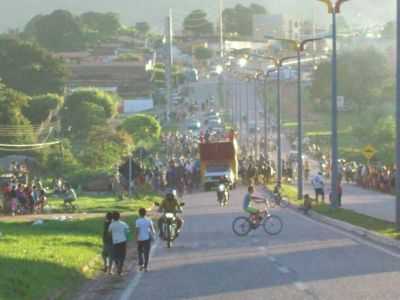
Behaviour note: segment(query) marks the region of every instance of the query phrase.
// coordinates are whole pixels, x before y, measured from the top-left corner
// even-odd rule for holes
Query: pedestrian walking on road
[[[127,224],[120,220],[120,212],[112,212],[112,218],[113,220],[109,227],[109,231],[112,236],[113,248],[112,253],[113,251],[113,257],[117,267],[117,271],[119,275],[122,275],[122,272],[127,250],[127,244],[129,232],[129,228]]]
[[[140,271],[148,272],[148,267],[151,245],[151,241],[155,235],[155,231],[154,226],[152,220],[146,217],[147,212],[145,208],[139,208],[139,216],[140,218],[136,220],[136,238],[138,250],[138,260]]]
[[[108,212],[105,217],[103,235],[103,247],[102,254],[104,265],[104,272],[109,272],[107,273],[111,274],[111,269],[113,261],[113,257],[112,253],[113,245],[112,237],[109,231],[109,227],[112,222],[112,213]]]
[[[314,178],[313,176],[312,182],[311,182],[315,192],[315,199],[317,202],[318,204],[319,196],[321,195],[323,203],[325,199],[324,186],[324,179],[322,175],[322,172],[319,172]]]

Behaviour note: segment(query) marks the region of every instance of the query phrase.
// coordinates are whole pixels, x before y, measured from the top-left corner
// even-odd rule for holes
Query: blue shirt
[[[250,206],[251,201],[251,197],[250,193],[247,193],[244,198],[243,205],[243,209],[247,210],[246,209]]]

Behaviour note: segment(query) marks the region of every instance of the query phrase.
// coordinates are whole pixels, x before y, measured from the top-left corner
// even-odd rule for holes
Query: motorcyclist
[[[227,195],[230,187],[230,182],[227,176],[221,176],[219,179],[217,193],[217,198],[219,201],[220,197],[220,193],[224,193],[226,194],[226,198],[225,200],[227,203],[229,195]],[[222,185],[224,187],[223,191],[218,188]]]
[[[175,215],[177,226],[177,235],[178,235],[183,224],[183,219],[177,215],[178,213],[182,212],[182,210],[181,205],[176,197],[175,192],[172,190],[167,193],[164,199],[161,203],[159,207],[159,211],[164,214],[163,215],[159,220],[158,222],[158,226],[160,231],[160,237],[164,236],[163,235],[163,223],[165,220],[165,216],[163,216],[167,213],[171,213]]]

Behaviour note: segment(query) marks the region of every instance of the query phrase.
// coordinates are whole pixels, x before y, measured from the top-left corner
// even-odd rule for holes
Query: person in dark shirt
[[[109,232],[109,227],[112,221],[112,213],[108,212],[105,217],[103,235],[103,248],[102,255],[104,263],[104,272],[106,272],[111,273],[112,261],[112,252],[113,244],[111,235]]]

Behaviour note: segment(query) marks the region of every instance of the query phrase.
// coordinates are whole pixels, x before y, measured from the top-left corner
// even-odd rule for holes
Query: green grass
[[[79,203],[89,214],[83,217],[78,215],[71,221],[62,222],[53,220],[47,221],[42,225],[32,226],[32,222],[10,221],[0,221],[0,300],[6,300],[10,299],[23,300],[48,299],[51,295],[52,299],[68,299],[86,280],[95,276],[101,265],[100,255],[101,251],[101,238],[103,227],[103,217],[93,213],[100,213],[111,210],[118,210],[124,213],[124,218],[130,225],[135,221],[137,208],[142,206],[149,207],[153,198],[149,197],[120,202],[110,197],[82,197]],[[60,200],[54,200],[50,203],[57,205],[61,204]]]
[[[124,212],[132,212],[145,205],[147,206],[156,196],[154,195],[149,195],[147,196],[141,196],[135,199],[125,199],[121,201],[116,200],[114,196],[99,196],[95,197],[89,196],[80,196],[76,203],[78,204],[79,208],[79,212],[92,213],[104,213],[110,211],[116,210]],[[49,198],[49,204],[52,208],[52,212],[63,212],[64,210],[62,206],[63,204],[63,200],[59,198]]]
[[[325,216],[352,224],[380,234],[390,238],[400,239],[400,233],[396,231],[396,227],[394,223],[389,222],[358,213],[351,210],[341,208],[335,209],[328,205],[324,204],[313,205],[313,210],[318,213]],[[288,198],[291,203],[297,206],[303,205],[303,200],[297,200],[297,188],[293,186],[287,185],[283,185],[282,190],[282,194]]]
[[[394,223],[389,222],[378,219],[372,217],[357,213],[353,211],[341,208],[335,209],[325,204],[320,204],[312,209],[323,215],[339,220],[344,221],[353,225],[361,227],[371,231],[373,231],[388,237],[396,239],[400,239],[400,232],[396,231],[396,227]]]

